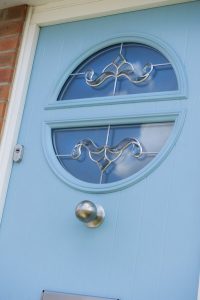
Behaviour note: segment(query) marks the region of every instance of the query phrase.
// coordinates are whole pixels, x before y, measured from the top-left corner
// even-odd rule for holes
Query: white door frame
[[[129,11],[133,11],[155,7],[187,2],[193,1],[195,0],[108,0],[60,0],[60,1],[49,4],[33,7],[29,7],[25,25],[23,37],[13,84],[5,125],[0,147],[0,224],[2,218],[6,195],[8,187],[12,166],[13,151],[14,147],[17,142],[27,91],[34,57],[39,33],[39,27],[50,25],[97,17],[116,14]]]

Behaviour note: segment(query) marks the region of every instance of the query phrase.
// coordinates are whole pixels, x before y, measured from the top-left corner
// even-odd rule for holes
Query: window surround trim
[[[180,109],[174,108],[173,112],[168,111],[166,112],[157,113],[149,112],[147,116],[140,112],[137,112],[132,115],[126,115],[120,114],[120,116],[116,115],[109,119],[109,124],[112,125],[145,123],[174,121],[174,125],[171,133],[166,143],[156,157],[148,164],[138,172],[122,180],[103,185],[85,182],[76,178],[63,168],[55,155],[52,142],[52,129],[67,128],[98,126],[101,125],[108,125],[108,120],[105,116],[96,118],[86,118],[72,119],[64,117],[63,121],[61,117],[54,114],[48,115],[43,125],[42,142],[43,149],[47,162],[53,173],[65,183],[77,190],[89,193],[107,193],[121,190],[141,180],[147,176],[160,165],[163,160],[167,157],[176,143],[183,126],[186,114],[186,108],[184,106]]]
[[[139,102],[168,100],[187,99],[188,91],[188,85],[186,75],[183,64],[181,60],[172,48],[165,42],[159,38],[152,35],[142,33],[140,34],[136,33],[131,36],[124,35],[116,36],[112,36],[108,39],[86,50],[83,54],[79,56],[73,61],[71,65],[64,74],[62,74],[58,81],[52,89],[52,91],[49,97],[49,103],[44,109],[57,109],[67,107],[95,106],[112,104],[116,103],[116,104],[133,102],[135,103]],[[177,78],[178,84],[178,90],[173,91],[169,91],[148,93],[134,94],[130,94],[126,96],[121,95],[100,97],[88,98],[57,101],[58,96],[65,82],[71,73],[86,59],[92,55],[96,52],[106,47],[122,42],[131,42],[143,44],[151,47],[157,50],[167,58],[172,65]]]

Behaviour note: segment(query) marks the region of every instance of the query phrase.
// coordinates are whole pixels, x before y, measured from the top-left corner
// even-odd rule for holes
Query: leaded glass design
[[[149,46],[143,44],[128,42],[130,43],[120,43],[105,48],[95,53],[78,66],[68,77],[62,88],[57,100],[66,100],[86,98],[111,96],[133,94],[168,91],[173,91],[178,89],[178,85],[176,75],[172,66],[168,59],[161,53],[157,50]]]
[[[117,181],[128,177],[136,173],[147,165],[159,153],[169,136],[173,127],[173,122],[167,122],[163,123],[136,124],[118,125],[111,125],[96,127],[79,128],[57,129],[52,129],[52,135],[54,148],[57,158],[61,164],[70,174],[79,179],[90,183],[105,184]]]

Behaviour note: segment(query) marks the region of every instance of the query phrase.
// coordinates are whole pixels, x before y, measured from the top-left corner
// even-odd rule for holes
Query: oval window
[[[58,125],[51,127],[51,135],[54,152],[59,162],[66,172],[72,176],[66,178],[75,178],[86,183],[103,185],[117,182],[132,176],[136,178],[142,169],[147,170],[146,166],[158,155],[167,141],[174,127],[175,119],[168,120],[164,119],[159,121],[152,117],[150,121],[136,122],[133,117],[133,122],[127,121],[122,122],[119,115],[119,123],[116,118],[115,121],[105,120],[98,126],[92,125],[86,122],[83,127],[78,127],[78,116],[75,127]],[[83,99],[87,102],[87,98],[93,98],[95,102],[101,97],[121,95],[126,95],[170,91],[178,91],[178,81],[173,67],[171,63],[162,53],[150,46],[138,43],[129,42],[125,42],[109,46],[100,50],[92,55],[80,64],[68,77],[63,86],[57,99],[57,101]],[[76,107],[76,111],[80,113],[81,107]],[[105,112],[101,110],[101,114]],[[112,120],[112,112],[110,117]]]

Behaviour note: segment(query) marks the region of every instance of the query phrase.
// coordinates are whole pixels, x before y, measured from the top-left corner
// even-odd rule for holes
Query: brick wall
[[[22,35],[24,22],[26,17],[27,7],[26,5],[18,6],[0,10],[0,135],[1,135],[6,116],[6,113],[9,101],[9,97],[12,87],[12,82],[16,64],[19,49]]]

